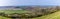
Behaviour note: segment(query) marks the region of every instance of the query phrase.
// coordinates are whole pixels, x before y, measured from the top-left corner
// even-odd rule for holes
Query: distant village
[[[54,8],[56,6],[51,7],[53,6],[0,6],[0,10],[31,10],[35,8],[36,7],[41,8],[45,8],[43,9],[48,8]]]
[[[2,6],[4,7],[0,7],[0,10],[27,10],[25,9],[29,10],[34,8],[31,6]]]

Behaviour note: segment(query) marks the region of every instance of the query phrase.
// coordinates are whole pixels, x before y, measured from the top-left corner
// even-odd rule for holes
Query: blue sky
[[[0,6],[16,6],[27,5],[60,5],[60,0],[0,0]]]

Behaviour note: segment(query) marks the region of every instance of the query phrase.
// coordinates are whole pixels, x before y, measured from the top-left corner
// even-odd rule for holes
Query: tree
[[[18,6],[16,7],[14,8],[21,8]]]
[[[60,10],[59,6],[56,6],[56,10]]]

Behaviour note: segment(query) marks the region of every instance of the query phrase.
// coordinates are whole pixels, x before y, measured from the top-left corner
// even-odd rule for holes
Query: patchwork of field
[[[60,19],[60,11],[59,11],[55,12],[55,13],[44,16],[40,17],[34,18],[31,19]],[[24,13],[28,11],[22,10],[0,10],[0,12],[6,12],[4,13],[8,14],[17,13],[15,12],[19,13]],[[6,17],[0,16],[0,19],[10,19],[12,18],[8,18]]]
[[[0,10],[0,13],[11,14],[16,13],[20,13],[18,14],[29,12],[25,10]]]
[[[29,12],[25,10],[0,10],[0,13],[11,14],[16,13],[20,13],[18,14]],[[10,19],[12,18],[8,18],[6,17],[0,16],[0,19]]]

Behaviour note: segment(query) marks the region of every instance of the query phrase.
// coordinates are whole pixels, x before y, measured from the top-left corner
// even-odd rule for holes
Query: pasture
[[[0,10],[0,13],[10,14],[17,13],[21,14],[24,13],[29,12],[25,10]],[[0,19],[10,19],[12,18],[8,18],[6,17],[0,16]]]
[[[11,14],[16,13],[20,13],[18,14],[29,12],[25,10],[0,10],[0,13]]]
[[[46,15],[41,17],[31,18],[34,19],[60,19],[60,11],[58,11],[52,14]],[[21,13],[19,14],[24,13],[28,12],[29,11],[23,10],[0,10],[1,13],[4,13],[5,11],[5,14],[9,14],[16,13]],[[12,18],[8,18],[6,17],[0,16],[0,19],[10,19]]]

